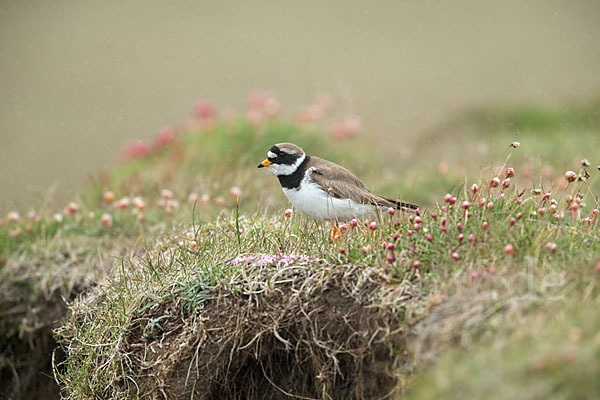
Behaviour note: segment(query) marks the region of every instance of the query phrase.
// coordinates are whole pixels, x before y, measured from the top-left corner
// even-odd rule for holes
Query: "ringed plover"
[[[267,168],[276,175],[286,196],[295,208],[316,219],[328,220],[332,222],[333,232],[332,237],[339,236],[339,231],[334,223],[341,221],[345,221],[355,218],[363,219],[374,216],[379,211],[391,208],[399,210],[413,210],[418,207],[413,204],[372,193],[361,180],[345,168],[327,160],[312,156],[308,156],[299,146],[291,143],[280,143],[271,146],[264,161],[258,164],[257,168]]]

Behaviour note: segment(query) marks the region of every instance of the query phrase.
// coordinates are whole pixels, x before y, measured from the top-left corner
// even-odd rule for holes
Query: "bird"
[[[327,160],[318,157],[306,155],[302,148],[292,143],[278,143],[270,147],[267,153],[267,158],[259,164],[256,168],[267,168],[276,175],[284,193],[293,206],[303,213],[316,219],[332,221],[332,238],[341,236],[337,224],[354,218],[365,219],[374,216],[379,212],[390,208],[406,211],[415,211],[419,206],[407,202],[372,193],[358,177],[346,168]]]

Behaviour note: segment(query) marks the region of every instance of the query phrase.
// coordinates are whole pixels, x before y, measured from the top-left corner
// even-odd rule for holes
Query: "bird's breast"
[[[348,220],[354,218],[364,218],[376,211],[375,207],[371,205],[362,204],[350,199],[343,199],[335,198],[329,195],[316,183],[309,178],[304,178],[298,188],[292,189],[283,188],[283,192],[295,208],[304,213],[314,218],[320,219],[339,220]]]

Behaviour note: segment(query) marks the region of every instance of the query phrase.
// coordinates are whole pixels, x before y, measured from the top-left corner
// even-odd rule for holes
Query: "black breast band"
[[[277,176],[282,187],[286,189],[299,189],[301,182],[304,177],[307,166],[310,156],[305,156],[304,160],[298,167],[295,172],[289,175],[279,175]]]

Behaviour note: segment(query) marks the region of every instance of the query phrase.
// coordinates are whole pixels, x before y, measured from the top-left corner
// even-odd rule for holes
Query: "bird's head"
[[[289,175],[295,172],[305,159],[305,152],[298,146],[291,143],[279,143],[270,147],[267,154],[267,158],[256,167],[261,168],[265,167],[272,171],[276,175]]]

